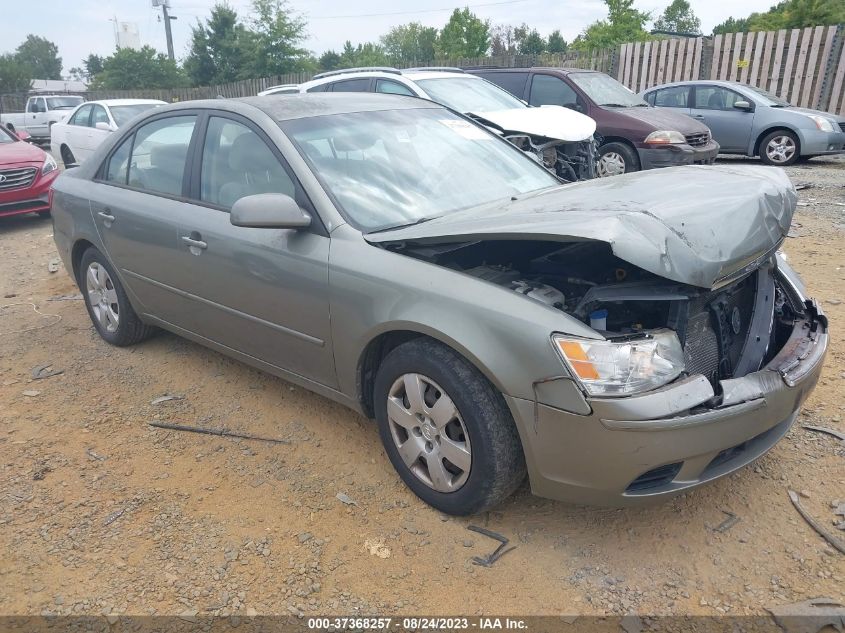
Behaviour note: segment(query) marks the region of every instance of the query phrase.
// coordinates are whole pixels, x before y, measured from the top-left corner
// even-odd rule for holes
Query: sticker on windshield
[[[490,140],[492,137],[476,126],[466,121],[455,119],[444,119],[438,121],[463,137],[470,140]]]

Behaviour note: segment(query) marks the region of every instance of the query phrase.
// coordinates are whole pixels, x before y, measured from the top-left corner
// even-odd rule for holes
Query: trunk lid
[[[607,242],[618,258],[667,279],[704,288],[717,288],[755,268],[781,244],[789,229],[798,197],[786,174],[778,168],[755,166],[685,166],[637,173],[555,187],[522,197],[451,213],[420,224],[364,235],[367,241],[374,244],[394,242],[436,243],[496,239],[542,240],[568,242],[586,240]]]

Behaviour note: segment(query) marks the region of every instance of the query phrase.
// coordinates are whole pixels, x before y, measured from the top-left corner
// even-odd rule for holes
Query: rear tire
[[[92,246],[83,255],[79,264],[78,279],[88,313],[96,330],[105,341],[113,345],[121,347],[136,344],[151,336],[157,329],[145,324],[140,320],[131,305],[125,291],[114,270],[102,253]]]
[[[605,177],[627,173],[635,172],[640,170],[640,164],[639,159],[634,149],[624,143],[614,142],[603,144],[598,150],[597,173],[598,177]]]
[[[446,514],[467,515],[481,512],[499,504],[512,494],[525,477],[526,469],[523,451],[515,424],[502,395],[474,366],[448,347],[430,339],[420,338],[401,345],[388,354],[379,368],[374,387],[375,412],[383,445],[392,464],[407,486],[423,501]]]

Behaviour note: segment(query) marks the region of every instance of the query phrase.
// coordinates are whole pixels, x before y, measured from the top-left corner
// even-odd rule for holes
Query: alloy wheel
[[[599,177],[605,177],[624,174],[626,168],[624,156],[616,152],[611,151],[602,155],[598,161],[597,170]]]
[[[387,414],[391,436],[401,458],[412,473],[427,486],[439,492],[447,493],[454,492],[461,488],[468,478],[472,463],[472,456],[469,434],[453,400],[436,382],[420,374],[410,373],[399,377],[392,385],[387,398]]]
[[[109,332],[115,332],[119,325],[119,308],[117,294],[112,280],[107,270],[100,263],[92,262],[88,267],[85,278],[88,300],[97,321],[103,329]]]
[[[797,148],[795,142],[790,136],[784,135],[780,135],[772,138],[767,145],[765,150],[767,156],[772,163],[784,163],[789,161],[795,153]]]

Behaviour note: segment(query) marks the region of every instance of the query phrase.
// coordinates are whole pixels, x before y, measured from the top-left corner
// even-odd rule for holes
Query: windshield
[[[83,102],[83,98],[79,96],[69,96],[65,97],[51,97],[46,99],[47,105],[50,110],[72,109],[79,105]]]
[[[766,105],[778,107],[784,107],[792,105],[789,102],[763,89],[753,86],[745,84],[744,86],[754,92],[762,98]]]
[[[446,77],[414,81],[425,91],[431,99],[455,110],[462,113],[475,113],[527,107],[523,102],[497,86],[480,78],[466,77]]]
[[[616,80],[603,73],[591,72],[593,73],[571,73],[569,77],[587,96],[600,106],[615,107],[628,107],[647,106],[647,103]]]
[[[350,222],[364,231],[381,230],[406,225],[517,195],[561,184],[538,163],[483,128],[440,108],[351,113],[285,121],[280,124]]]
[[[158,107],[164,104],[154,103],[146,103],[144,104],[139,104],[116,106],[111,106],[110,109],[113,118],[118,127],[120,127],[137,115],[150,109]]]

